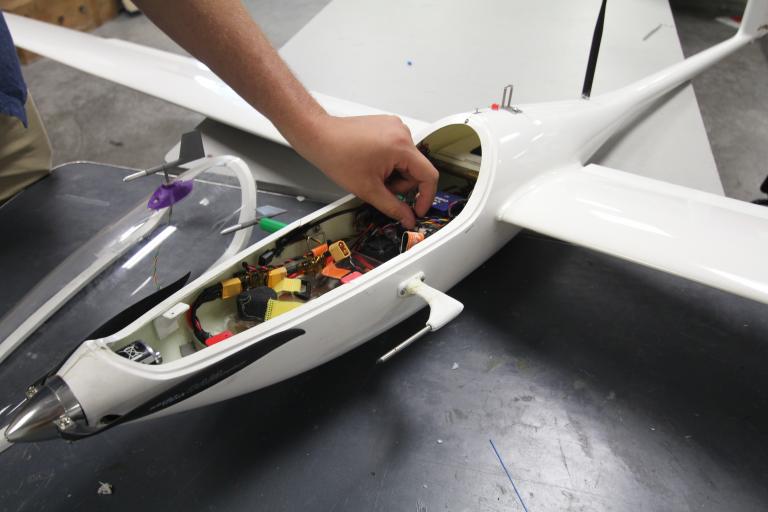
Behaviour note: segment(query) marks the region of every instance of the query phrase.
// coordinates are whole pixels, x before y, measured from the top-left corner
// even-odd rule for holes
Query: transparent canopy
[[[219,234],[224,227],[254,219],[257,199],[255,182],[248,168],[240,159],[232,157],[217,157],[204,159],[177,179],[194,180],[192,191],[187,197],[170,207],[154,210],[147,208],[148,197],[139,202],[128,214],[105,227],[62,261],[44,277],[0,319],[0,362],[6,358],[60,308],[77,309],[70,302],[79,292],[85,291],[77,300],[89,301],[88,288],[109,289],[107,300],[99,299],[101,308],[98,315],[91,314],[81,323],[90,326],[92,319],[104,321],[112,315],[189,272],[195,277],[219,261],[240,251],[250,243],[254,228],[246,228],[224,236]],[[270,202],[288,201],[297,206],[295,198],[268,196]],[[143,179],[162,183],[161,175]],[[300,210],[313,209],[317,205],[305,204]],[[77,328],[77,335],[84,337],[89,334]],[[265,236],[256,229],[256,237]]]

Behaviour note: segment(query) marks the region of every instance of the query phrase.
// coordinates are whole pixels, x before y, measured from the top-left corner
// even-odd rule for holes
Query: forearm
[[[414,146],[408,128],[395,116],[374,116],[339,118],[329,116],[296,79],[245,9],[239,0],[135,0],[148,17],[173,39],[205,64],[248,102],[268,118],[295,149],[337,183],[409,228],[415,225],[414,211],[392,193],[416,188],[420,191],[414,210],[419,215],[424,215],[432,204],[438,179],[438,172]],[[390,179],[396,169],[398,180]]]
[[[203,62],[255,108],[268,117],[288,141],[298,150],[312,145],[312,139],[318,136],[319,125],[327,114],[294,76],[239,0],[138,0],[137,4],[156,25],[199,60]]]

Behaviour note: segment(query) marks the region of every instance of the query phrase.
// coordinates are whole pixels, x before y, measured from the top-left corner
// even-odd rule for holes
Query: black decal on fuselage
[[[102,432],[116,425],[144,417],[169,407],[189,398],[205,390],[240,371],[281,346],[305,333],[304,329],[289,329],[258,341],[243,349],[195,373],[149,400],[105,427],[88,433],[82,433],[74,432],[70,433],[62,432],[60,436],[71,441]]]

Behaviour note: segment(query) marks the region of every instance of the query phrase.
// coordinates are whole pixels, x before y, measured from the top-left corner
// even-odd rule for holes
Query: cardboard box
[[[82,31],[90,30],[117,16],[119,9],[118,0],[0,0],[0,8],[4,11],[50,23]],[[22,64],[27,64],[40,56],[18,48],[19,57]]]

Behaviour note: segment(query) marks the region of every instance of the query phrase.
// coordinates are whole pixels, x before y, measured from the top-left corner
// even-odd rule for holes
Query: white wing
[[[201,113],[211,118],[282,144],[288,144],[270,121],[248,104],[204,65],[195,59],[115,39],[107,39],[41,22],[9,13],[4,13],[16,45],[83,71]],[[318,101],[332,115],[351,116],[389,113],[374,108],[316,93],[312,93]],[[400,116],[414,134],[427,124],[417,120]]]
[[[466,111],[498,101],[503,86],[514,81],[516,101],[526,103],[576,97],[580,89],[600,0],[577,2],[566,0],[501,0],[432,2],[357,0],[333,0],[281,49],[281,53],[308,87],[334,96],[315,95],[326,108],[337,115],[354,115],[389,111],[431,121],[448,114]],[[7,15],[9,26],[18,44],[71,66],[199,112],[225,123],[282,143],[285,142],[269,122],[242,101],[204,66],[192,59],[115,40],[97,38]],[[600,163],[704,190],[723,193],[692,89],[684,88],[610,144],[598,158]],[[620,9],[609,9],[594,93],[621,87],[683,58],[667,1],[623,0]],[[424,125],[412,119],[404,119],[415,134]],[[334,99],[344,97],[357,104]],[[236,147],[245,157],[245,148]],[[672,130],[677,137],[665,136]]]
[[[595,165],[582,168],[568,168],[544,174],[532,180],[508,201],[498,216],[500,220],[705,284],[768,304],[768,267],[765,256],[768,245],[768,208]]]

